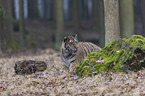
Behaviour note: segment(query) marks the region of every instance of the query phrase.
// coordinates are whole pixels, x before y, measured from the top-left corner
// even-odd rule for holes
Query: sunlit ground
[[[23,56],[7,58],[1,58],[0,61],[0,94],[3,95],[8,96],[6,95],[20,96],[35,95],[39,96],[44,95],[83,95],[87,96],[96,95],[135,95],[133,96],[141,95],[145,95],[145,70],[144,70],[137,72],[130,72],[129,74],[121,73],[113,73],[107,76],[107,75],[102,76],[98,75],[93,77],[81,78],[71,76],[68,74],[68,70],[65,69],[62,63],[58,52],[52,51],[52,52],[45,53],[47,52],[40,53],[42,54],[27,56]],[[14,63],[20,60],[25,60],[23,59],[27,60],[31,59],[32,60],[37,60],[44,61],[47,63],[48,69],[43,72],[36,72],[35,74],[27,75],[16,75],[14,69]]]

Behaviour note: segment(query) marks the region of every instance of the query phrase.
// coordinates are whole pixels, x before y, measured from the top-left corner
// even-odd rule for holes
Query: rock
[[[16,75],[17,74],[31,74],[36,72],[37,71],[45,71],[43,70],[47,69],[47,64],[45,62],[41,61],[26,60],[25,60],[21,61],[16,62],[14,67]]]
[[[134,51],[135,56],[133,58],[129,59],[125,62],[125,65],[127,65],[127,68],[132,71],[136,71],[135,72],[145,68],[145,49],[144,51],[141,47],[137,47]]]

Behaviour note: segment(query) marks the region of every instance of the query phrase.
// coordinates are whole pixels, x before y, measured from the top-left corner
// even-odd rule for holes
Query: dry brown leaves
[[[42,96],[51,95],[83,95],[87,96],[96,95],[145,95],[145,70],[140,71],[135,73],[136,72],[130,72],[129,74],[121,73],[113,73],[111,72],[104,76],[98,75],[92,77],[80,78],[77,77],[69,74],[68,71],[63,65],[60,59],[59,53],[54,51],[53,53],[49,54],[44,53],[39,55],[31,56],[23,56],[7,58],[1,58],[0,61],[0,95],[10,95],[17,96],[15,95],[24,96],[30,95],[35,96],[35,95],[39,96],[44,95]],[[16,75],[14,71],[14,63],[20,60],[38,60],[46,62],[48,67],[44,72],[36,72],[35,74],[27,75]]]

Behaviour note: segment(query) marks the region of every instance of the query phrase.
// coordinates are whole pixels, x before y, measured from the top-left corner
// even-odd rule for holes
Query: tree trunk
[[[13,40],[13,35],[12,20],[12,14],[11,7],[12,9],[11,4],[11,0],[0,0],[0,4],[1,8],[2,12],[1,10],[2,13],[0,13],[1,14],[0,17],[0,32],[1,38],[0,36],[1,41],[0,39],[1,43],[2,48],[1,46],[1,48],[5,50],[6,48],[7,50],[9,42]]]
[[[38,10],[39,18],[44,19],[44,12],[45,14],[44,9],[44,0],[37,0],[38,4]]]
[[[37,3],[38,5],[37,0],[28,0],[28,17],[31,18],[37,18],[38,16],[38,8]]]
[[[54,16],[52,16],[54,21],[56,22],[56,2],[57,4],[56,0],[54,0],[52,1],[53,5],[53,11],[52,15]]]
[[[64,27],[63,14],[63,0],[58,0],[56,3],[56,12],[57,10],[56,14],[57,18],[56,16],[57,28],[55,36],[55,41],[56,39],[55,45],[55,49],[58,50],[60,49],[60,47],[64,33]]]
[[[85,13],[84,8],[85,10],[84,5],[84,0],[78,0],[79,4],[79,12],[80,20],[84,19],[84,11]],[[74,0],[70,0],[72,1]]]
[[[24,12],[24,20],[26,18],[27,20],[28,16],[28,0],[23,0]]]
[[[103,6],[103,0],[93,0],[93,30],[94,32],[98,32],[99,34],[99,45],[100,47],[104,47],[105,43],[105,37],[104,34],[105,36],[104,27],[104,6],[103,8],[104,4]]]
[[[88,0],[84,0],[84,17],[87,21],[88,17]]]
[[[98,7],[99,5],[99,13],[98,11],[99,17],[99,21],[98,19],[99,23],[99,33],[100,34],[99,38],[100,36],[99,41],[99,46],[103,48],[105,45],[105,33],[104,20],[104,9],[103,0],[98,0],[98,5],[99,3]]]
[[[0,17],[0,22],[1,20],[0,25],[0,54],[2,54],[2,46],[3,46],[2,42],[3,42],[2,38],[4,30],[3,27],[3,18],[4,10],[0,4],[0,11],[1,9],[0,14],[1,14]]]
[[[52,7],[53,1],[51,0],[46,0],[44,1],[45,3],[44,2],[45,8],[45,15],[46,19],[52,20],[50,19],[52,19],[52,15],[53,11],[52,13]]]
[[[16,19],[19,19],[19,0],[14,0],[14,14],[16,15],[14,15]]]
[[[99,22],[98,24],[99,17],[99,13],[98,15],[99,11],[98,13],[99,9],[98,11],[99,7],[98,5],[99,5],[98,1],[99,3],[99,0],[92,0],[92,4],[93,4],[92,8],[93,14],[92,12],[93,20],[92,18],[93,22],[93,31],[98,32],[99,30],[98,31],[99,27]]]
[[[78,0],[73,0],[73,23],[74,29],[74,33],[79,34],[79,20],[78,7]]]
[[[6,10],[8,10],[8,14],[9,16],[7,24],[9,25],[9,30],[8,28],[9,32],[9,35],[7,40],[13,41],[14,39],[13,28],[13,24],[12,11],[12,1],[10,0],[6,1],[8,2],[8,6],[7,4],[8,9]],[[7,35],[8,35],[8,34],[7,33]]]
[[[134,31],[134,13],[133,4],[133,0],[120,0],[120,23],[121,37],[125,38],[126,37],[131,37],[133,35]]]
[[[119,11],[118,0],[104,0],[104,8],[105,14],[104,12],[105,16],[105,45],[112,41],[113,40],[120,38],[120,34],[119,19]]]
[[[145,0],[140,0],[141,2],[140,1],[141,5],[141,12],[142,20],[143,28],[142,35],[145,36]]]
[[[23,49],[24,43],[24,18],[23,5],[23,0],[19,0],[19,27],[20,31],[19,29],[20,35],[20,43]]]

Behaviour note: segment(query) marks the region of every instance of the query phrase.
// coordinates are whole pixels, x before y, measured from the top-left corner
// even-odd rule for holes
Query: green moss
[[[99,71],[103,71],[104,72],[108,70],[108,69],[105,64],[98,64],[94,66],[95,69]]]
[[[134,50],[138,47],[142,47],[140,48],[145,49],[145,38],[139,35],[134,35],[130,38],[126,39],[127,38],[122,39],[114,40],[105,46],[101,51],[95,52],[90,53],[84,60],[82,60],[81,64],[76,69],[76,74],[79,76],[92,76],[93,73],[96,73],[93,75],[97,75],[100,71],[105,72],[109,70],[116,72],[118,72],[123,71],[123,70],[126,66],[124,64],[127,60],[133,58],[134,56]]]

